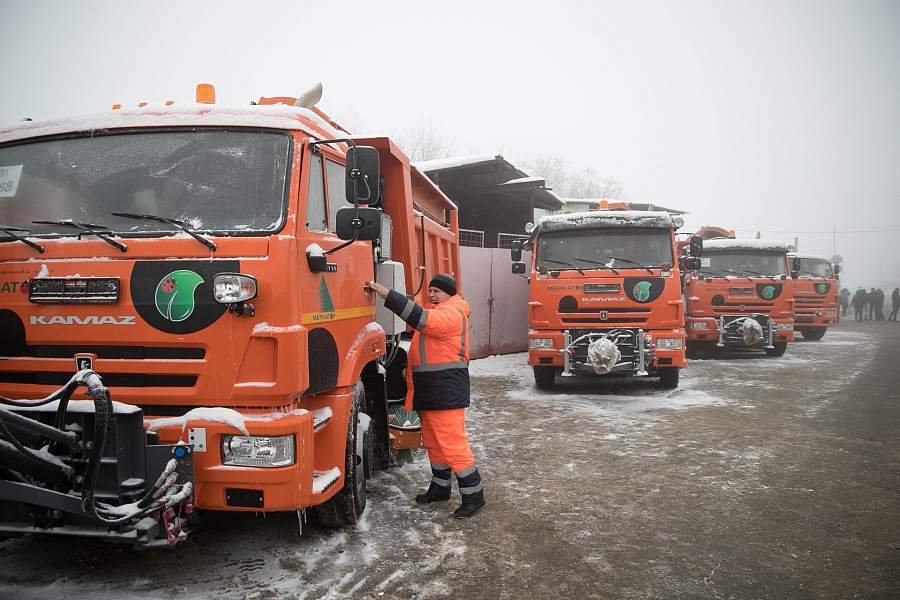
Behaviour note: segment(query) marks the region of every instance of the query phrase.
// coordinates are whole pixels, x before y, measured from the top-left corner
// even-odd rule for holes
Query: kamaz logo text
[[[583,302],[616,302],[624,300],[624,298],[620,297],[582,297],[581,300]]]
[[[136,316],[123,316],[119,317],[107,315],[103,316],[88,316],[84,317],[72,316],[30,316],[30,325],[102,325],[106,324],[111,325],[135,325]]]

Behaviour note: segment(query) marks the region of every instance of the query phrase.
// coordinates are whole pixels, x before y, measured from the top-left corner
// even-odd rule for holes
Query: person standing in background
[[[884,292],[880,288],[876,289],[870,293],[870,301],[872,305],[872,310],[874,311],[873,318],[877,321],[884,321],[883,308],[885,296]]]
[[[846,316],[848,311],[850,300],[850,293],[847,288],[843,288],[840,293],[840,302],[841,316]]]
[[[898,311],[900,311],[900,288],[895,288],[892,293],[891,297],[892,305],[892,311],[889,316],[888,321],[897,322]]]
[[[868,295],[864,288],[861,285],[857,290],[853,298],[852,302],[855,312],[855,320],[858,321],[864,320],[868,305]]]

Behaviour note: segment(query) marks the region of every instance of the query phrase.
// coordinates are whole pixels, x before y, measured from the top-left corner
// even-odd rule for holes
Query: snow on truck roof
[[[788,250],[787,244],[779,240],[749,239],[713,238],[703,242],[703,250],[739,250],[762,251],[785,252]]]
[[[647,227],[675,229],[671,215],[661,211],[590,211],[546,216],[541,217],[538,223],[538,229],[542,231],[555,231],[587,227],[607,228],[620,227]]]
[[[219,126],[267,128],[287,130],[301,130],[317,138],[322,135],[309,126],[311,122],[331,138],[348,138],[347,134],[336,129],[311,110],[279,104],[273,105],[233,106],[186,103],[167,106],[149,106],[137,108],[124,108],[78,116],[42,121],[23,121],[13,125],[0,128],[0,143],[4,142],[51,135],[137,127],[192,126]]]

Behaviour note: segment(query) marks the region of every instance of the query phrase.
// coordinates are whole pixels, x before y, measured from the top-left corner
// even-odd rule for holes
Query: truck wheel
[[[787,342],[773,342],[773,348],[766,348],[765,351],[768,356],[773,357],[779,357],[784,355],[786,351],[787,347]]]
[[[344,486],[336,495],[324,503],[313,508],[316,519],[320,524],[331,527],[342,527],[356,524],[367,504],[366,489],[366,474],[370,469],[372,461],[372,423],[370,418],[359,410],[365,403],[365,393],[361,381],[353,385],[353,398],[347,432],[344,471]]]
[[[547,390],[553,388],[556,374],[556,367],[534,366],[533,369],[535,382],[537,389]]]
[[[819,340],[823,338],[826,332],[826,327],[805,327],[803,328],[799,328],[799,330],[804,339],[815,340]]]
[[[659,367],[658,370],[659,378],[661,386],[666,389],[674,389],[678,387],[680,375],[680,367]]]

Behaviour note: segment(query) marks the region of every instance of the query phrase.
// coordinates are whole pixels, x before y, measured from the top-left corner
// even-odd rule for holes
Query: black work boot
[[[456,475],[462,500],[462,505],[454,511],[455,518],[466,518],[472,516],[486,504],[483,491],[483,486],[480,475],[475,465],[455,474]]]
[[[453,512],[455,518],[467,518],[472,516],[479,510],[486,505],[486,501],[483,498],[480,502],[468,504],[464,503]]]
[[[452,472],[449,466],[441,463],[431,463],[432,479],[426,492],[417,495],[415,499],[417,503],[424,504],[429,504],[434,502],[450,500],[451,494],[451,478]]]

